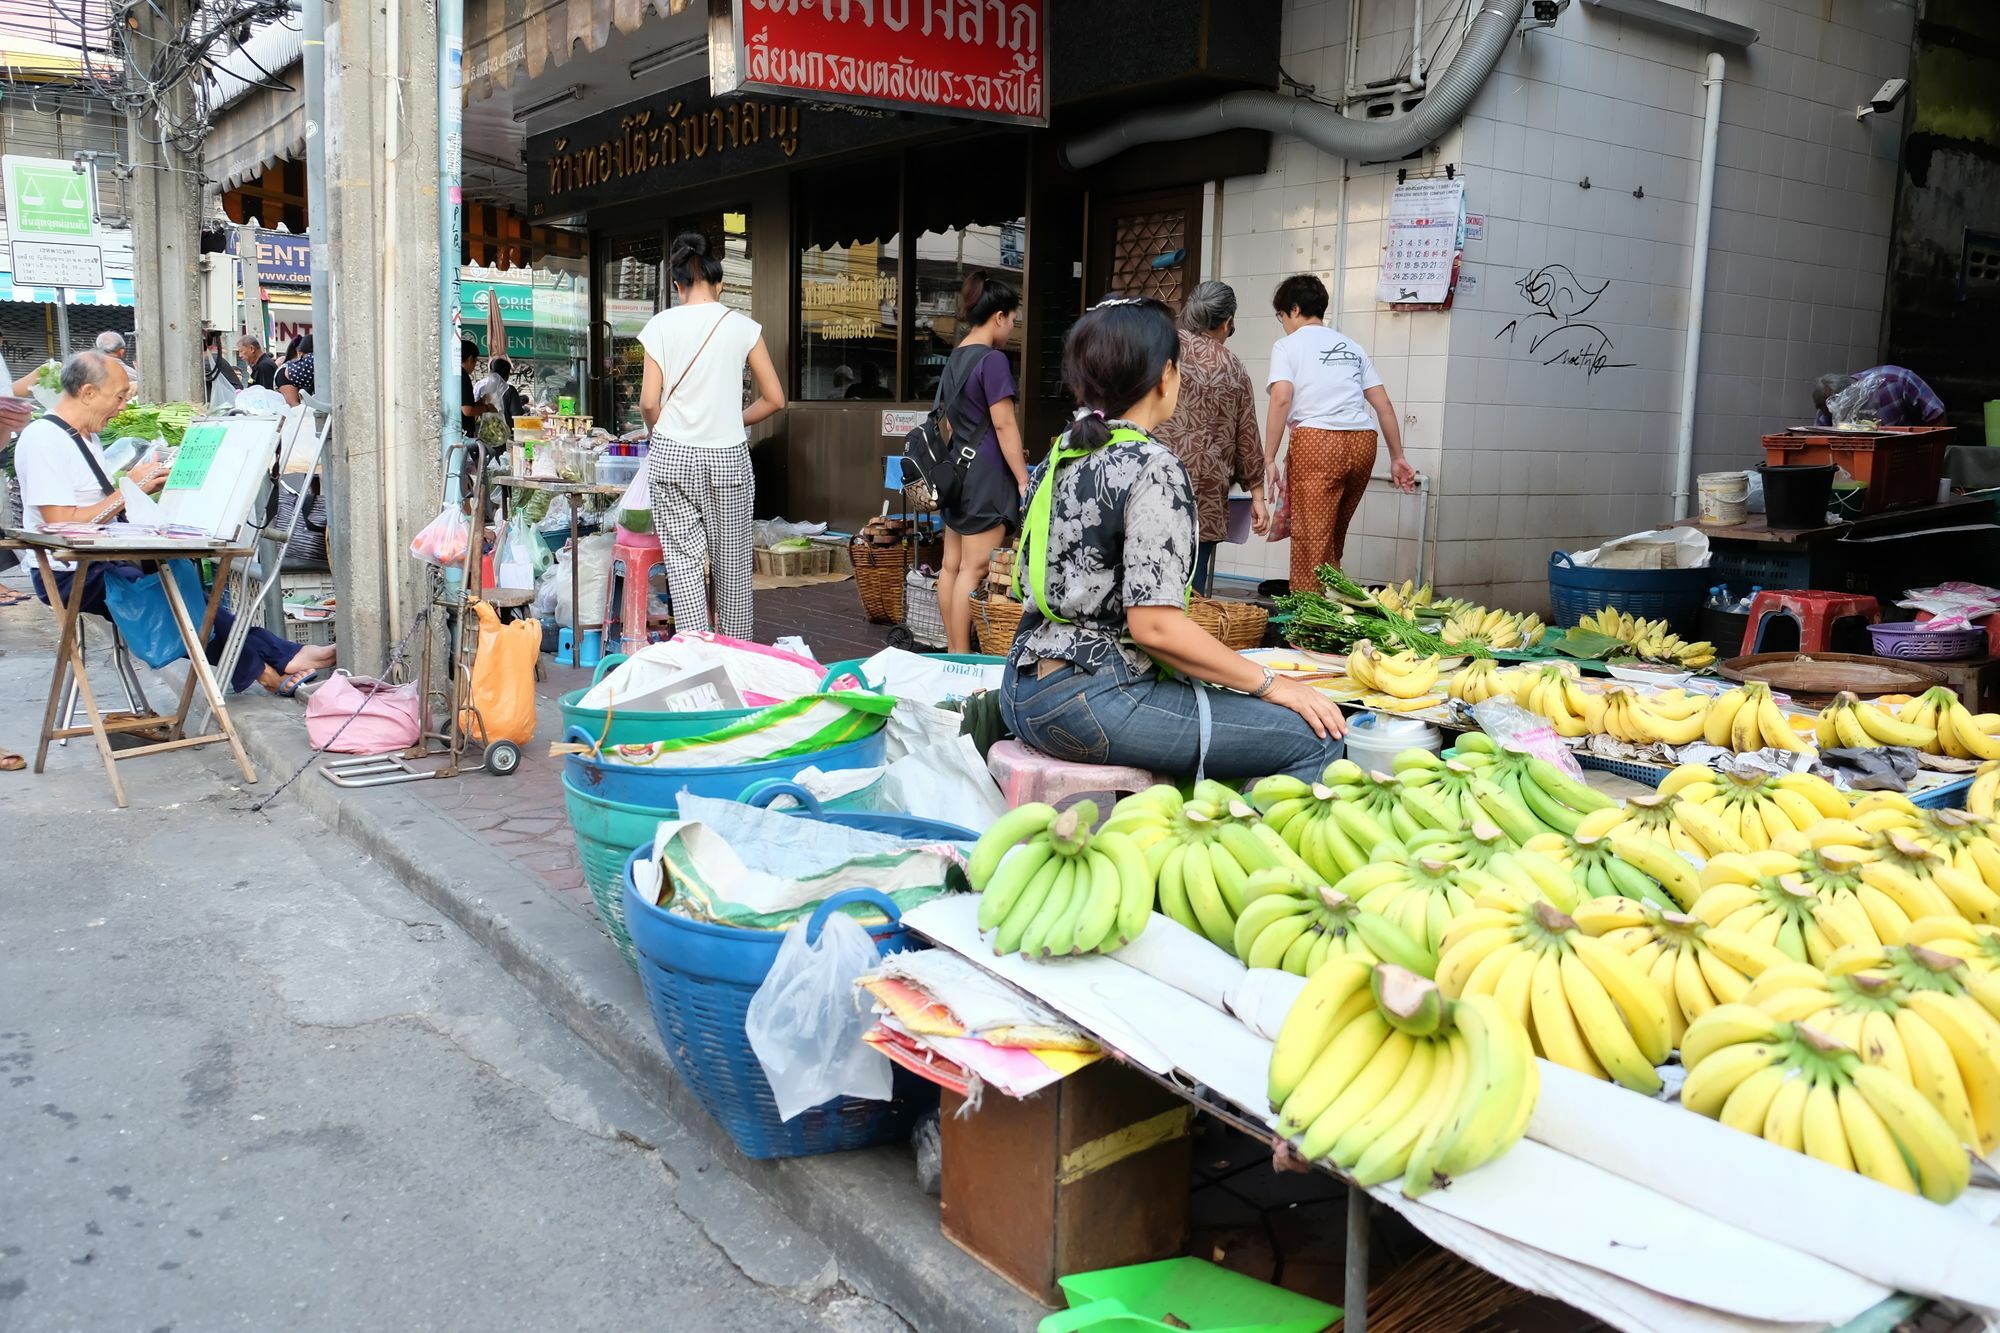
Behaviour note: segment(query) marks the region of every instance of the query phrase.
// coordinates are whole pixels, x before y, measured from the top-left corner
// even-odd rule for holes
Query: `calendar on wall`
[[[1394,189],[1378,280],[1377,300],[1403,308],[1446,305],[1450,297],[1464,240],[1465,218],[1464,180],[1438,178],[1405,180]]]

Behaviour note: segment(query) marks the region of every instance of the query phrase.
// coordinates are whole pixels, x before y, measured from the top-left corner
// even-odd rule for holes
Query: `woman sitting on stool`
[[[1342,713],[1324,693],[1251,662],[1197,626],[1184,610],[1197,544],[1196,508],[1190,480],[1179,459],[1151,433],[1174,413],[1179,391],[1179,338],[1168,307],[1147,298],[1112,298],[1087,311],[1065,338],[1065,384],[1083,408],[1032,481],[1019,570],[1029,598],[1002,683],[1002,717],[1022,740],[1059,759],[1229,780],[1285,773],[1313,781],[1344,750]]]
[[[125,504],[108,477],[96,433],[123,407],[131,378],[120,360],[95,350],[73,354],[61,369],[62,394],[52,411],[21,431],[16,450],[16,469],[27,528],[53,523],[104,523],[122,513]],[[285,640],[261,627],[250,628],[229,687],[239,692],[255,681],[275,693],[291,696],[318,671],[334,666],[337,652],[332,645],[306,646]],[[88,570],[80,608],[87,613],[109,617],[103,586],[103,577],[139,577],[137,566],[93,563]],[[139,488],[155,494],[166,484],[167,466],[148,460],[127,474]],[[235,619],[231,611],[217,609],[207,653],[211,665],[219,659]],[[69,597],[73,565],[51,559],[58,598]],[[36,595],[46,603],[51,597],[37,569],[33,576]]]

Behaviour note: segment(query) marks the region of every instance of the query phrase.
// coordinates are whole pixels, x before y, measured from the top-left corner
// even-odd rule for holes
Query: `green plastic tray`
[[[1147,1333],[1175,1328],[1161,1319],[1169,1313],[1195,1333],[1320,1333],[1342,1317],[1342,1308],[1285,1290],[1199,1259],[1178,1258],[1063,1277],[1059,1281],[1071,1308],[1041,1320],[1037,1333],[1068,1333],[1086,1329],[1096,1333]]]

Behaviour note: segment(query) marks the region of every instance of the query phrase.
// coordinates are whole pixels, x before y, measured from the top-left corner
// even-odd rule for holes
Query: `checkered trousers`
[[[712,448],[688,446],[655,438],[647,459],[653,530],[662,543],[676,632],[697,632],[716,628],[723,634],[750,641],[755,639],[752,586],[754,486],[749,447]],[[709,580],[712,576],[715,617],[711,621]]]

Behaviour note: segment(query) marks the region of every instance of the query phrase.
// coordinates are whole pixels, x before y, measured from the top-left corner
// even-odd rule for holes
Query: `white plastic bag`
[[[860,1006],[854,980],[880,965],[874,941],[858,923],[837,912],[829,916],[816,942],[808,945],[803,924],[788,928],[773,967],[749,1004],[746,1020],[747,1036],[771,1086],[782,1119],[789,1120],[808,1109],[842,1096],[888,1101],[892,1094],[892,1071],[888,1059],[861,1040],[874,1021]]]
[[[600,625],[604,623],[606,584],[612,560],[615,537],[611,532],[582,536],[577,544],[581,549],[581,574],[579,591],[582,603],[579,624]],[[557,616],[562,623],[569,623],[572,618],[570,602],[571,592],[569,561],[573,558],[571,549],[566,547],[557,557],[555,568],[562,572],[557,584]]]

